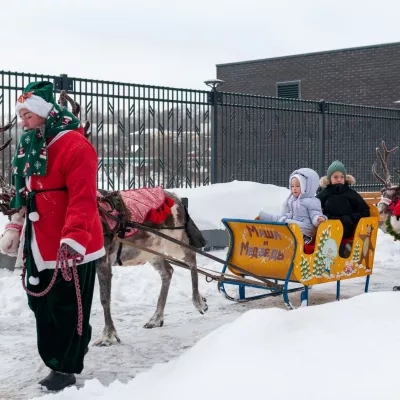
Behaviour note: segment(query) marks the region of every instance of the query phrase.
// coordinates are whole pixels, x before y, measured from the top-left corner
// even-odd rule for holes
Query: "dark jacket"
[[[340,220],[342,222],[344,230],[343,238],[352,237],[359,221],[361,218],[370,216],[369,207],[361,196],[355,191],[349,187],[348,183],[343,184],[335,184],[337,185],[328,184],[316,197],[320,199],[324,214],[330,219]]]

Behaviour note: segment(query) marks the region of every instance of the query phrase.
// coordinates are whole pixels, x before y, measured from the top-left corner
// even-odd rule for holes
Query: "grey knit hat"
[[[346,181],[346,177],[347,173],[345,168],[342,162],[336,160],[332,162],[327,171],[327,177],[329,181],[331,177],[334,172],[341,172],[344,174],[344,178]]]

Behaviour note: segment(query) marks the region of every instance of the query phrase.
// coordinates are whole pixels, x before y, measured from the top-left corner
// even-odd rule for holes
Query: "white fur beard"
[[[400,234],[400,217],[398,221],[396,216],[391,216],[390,218],[390,222],[392,226],[392,227],[395,232]]]

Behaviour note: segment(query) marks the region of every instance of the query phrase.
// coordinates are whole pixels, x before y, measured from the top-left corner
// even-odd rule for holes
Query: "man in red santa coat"
[[[52,82],[33,82],[27,86],[17,102],[16,113],[22,120],[25,131],[21,136],[20,143],[13,161],[13,177],[16,188],[16,194],[11,203],[15,208],[26,207],[26,217],[21,237],[17,263],[22,263],[27,275],[26,289],[28,294],[28,303],[36,318],[37,342],[39,353],[44,362],[51,370],[50,374],[38,383],[50,390],[58,390],[75,383],[75,374],[82,372],[84,359],[91,337],[91,327],[89,322],[96,271],[96,260],[105,255],[102,228],[97,209],[96,192],[97,156],[93,147],[85,137],[79,120],[65,109],[61,109],[54,101]]]

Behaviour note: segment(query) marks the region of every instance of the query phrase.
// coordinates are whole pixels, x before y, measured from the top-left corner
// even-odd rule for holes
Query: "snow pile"
[[[221,222],[222,218],[233,217],[231,218],[254,219],[262,208],[274,213],[281,212],[283,204],[289,193],[288,189],[271,185],[252,182],[233,181],[233,182],[200,187],[192,189],[176,189],[170,190],[182,197],[187,197],[189,202],[189,213],[200,229],[226,229]]]
[[[397,357],[400,353],[400,318],[398,314],[398,294],[389,292],[364,295],[340,302],[331,303],[320,306],[299,309],[291,312],[277,309],[251,310],[232,323],[223,326],[205,337],[178,359],[167,364],[156,366],[148,372],[139,375],[128,384],[114,383],[103,389],[98,381],[89,381],[83,389],[69,388],[60,394],[42,397],[41,399],[63,399],[154,400],[162,398],[178,400],[197,400],[227,398],[232,400],[255,399],[266,396],[273,399],[398,399],[397,373]]]

